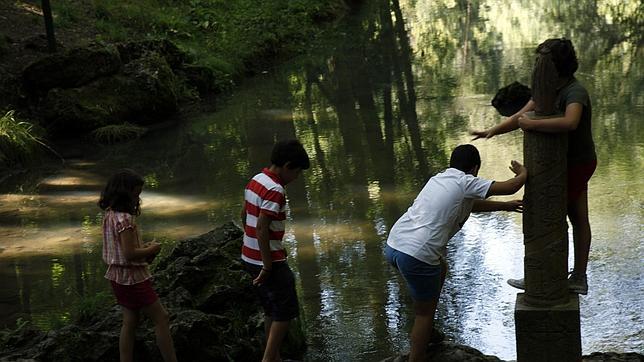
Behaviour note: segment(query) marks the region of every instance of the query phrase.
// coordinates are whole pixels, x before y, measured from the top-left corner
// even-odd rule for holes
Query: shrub
[[[72,309],[72,321],[81,324],[87,324],[93,321],[99,316],[105,314],[114,303],[114,298],[111,293],[104,291],[96,293],[97,294],[82,297],[78,302],[76,302]]]
[[[13,166],[20,164],[25,164],[32,160],[37,153],[39,146],[42,146],[51,150],[39,137],[35,135],[34,126],[27,122],[16,121],[13,111],[9,111],[0,117],[0,165]]]
[[[147,131],[146,128],[138,126],[126,122],[119,125],[110,125],[98,128],[91,132],[93,138],[100,143],[105,144],[112,144],[129,140],[137,139]]]

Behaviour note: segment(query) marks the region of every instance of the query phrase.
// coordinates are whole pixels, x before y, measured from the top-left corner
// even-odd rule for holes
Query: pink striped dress
[[[134,285],[145,281],[151,278],[147,262],[143,261],[128,261],[124,255],[121,246],[121,234],[124,230],[131,229],[135,232],[136,238],[136,248],[142,247],[140,237],[133,215],[122,212],[114,211],[108,208],[105,212],[103,219],[103,248],[102,252],[103,260],[108,266],[105,278],[121,285]]]

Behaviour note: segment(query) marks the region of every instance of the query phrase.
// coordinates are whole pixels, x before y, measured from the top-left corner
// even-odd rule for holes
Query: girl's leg
[[[430,339],[433,326],[433,320],[438,301],[438,298],[427,301],[414,301],[415,316],[414,323],[411,334],[411,349],[409,357],[409,362],[425,361],[425,352]]]
[[[139,320],[140,315],[138,311],[129,309],[123,306],[121,307],[123,314],[123,321],[119,341],[120,362],[128,362],[133,361],[133,352],[135,340],[135,333]]]
[[[153,321],[155,328],[156,341],[165,362],[173,362],[177,361],[172,338],[169,328],[169,314],[162,305],[159,299],[152,304],[143,308],[142,311]]]
[[[580,275],[585,275],[587,267],[591,241],[591,230],[588,215],[588,206],[587,191],[583,191],[578,199],[572,202],[568,206],[568,216],[572,225],[573,229],[574,255],[574,272]]]

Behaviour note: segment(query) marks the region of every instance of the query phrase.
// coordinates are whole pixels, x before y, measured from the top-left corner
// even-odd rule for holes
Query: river
[[[412,319],[411,301],[402,280],[384,261],[382,252],[388,231],[430,176],[446,167],[451,148],[471,140],[468,129],[484,129],[503,119],[489,104],[497,89],[516,80],[528,85],[536,45],[547,38],[565,36],[573,40],[581,64],[576,77],[588,88],[593,104],[593,130],[599,165],[589,185],[589,214],[593,235],[588,274],[590,292],[581,298],[582,353],[644,351],[643,217],[644,183],[644,89],[641,10],[636,2],[482,0],[478,1],[382,0],[365,2],[362,10],[343,19],[325,39],[312,40],[309,53],[247,80],[212,113],[199,114],[177,126],[150,132],[139,140],[109,147],[81,148],[52,174],[32,172],[0,184],[0,325],[13,326],[18,318],[30,319],[46,329],[59,326],[70,318],[70,308],[85,297],[107,290],[100,253],[100,211],[95,205],[102,184],[115,169],[130,166],[146,177],[139,222],[145,239],[156,238],[166,243],[205,232],[226,221],[238,219],[245,183],[268,162],[274,140],[298,137],[310,154],[313,166],[288,188],[288,216],[285,243],[296,278],[309,345],[307,361],[375,361],[409,348],[408,335]],[[523,276],[523,249],[520,213],[474,214],[448,245],[450,270],[436,317],[449,338],[505,359],[516,359],[513,311],[517,291],[506,284],[506,279]],[[474,141],[482,156],[481,177],[504,181],[512,175],[507,168],[511,159],[522,160],[522,132]]]

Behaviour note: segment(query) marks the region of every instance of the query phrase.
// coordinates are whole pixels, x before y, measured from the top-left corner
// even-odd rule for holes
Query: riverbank
[[[53,156],[35,141],[54,144],[61,138],[78,138],[100,143],[111,143],[139,137],[152,125],[182,118],[181,113],[195,109],[212,109],[219,98],[231,92],[244,78],[266,71],[271,66],[302,52],[310,42],[323,35],[328,26],[344,15],[355,2],[340,0],[281,2],[277,1],[257,2],[247,0],[231,2],[208,0],[173,3],[154,1],[100,1],[88,2],[73,0],[56,1],[52,4],[57,51],[53,56],[48,51],[42,11],[37,4],[2,0],[0,4],[0,114],[3,118],[0,131],[6,134],[25,132],[32,136],[25,141],[42,152],[32,152],[24,158],[23,144],[7,136],[0,139],[0,171],[25,167],[44,153]]]

